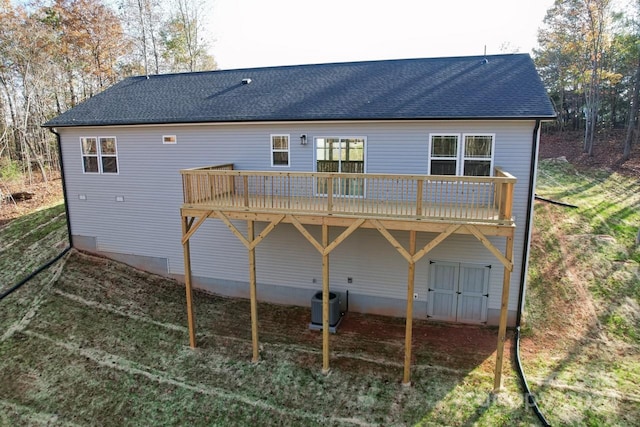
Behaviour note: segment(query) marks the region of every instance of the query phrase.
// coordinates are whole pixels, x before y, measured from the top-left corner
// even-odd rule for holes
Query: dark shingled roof
[[[483,56],[394,60],[275,67],[145,76],[128,78],[46,123],[44,127],[174,123],[268,121],[359,120],[550,118],[556,116],[530,56],[525,54]],[[243,84],[243,79],[251,79],[250,84]]]

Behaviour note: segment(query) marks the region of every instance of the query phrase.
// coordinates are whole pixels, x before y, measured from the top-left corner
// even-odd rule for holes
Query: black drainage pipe
[[[543,426],[547,427],[551,426],[540,410],[538,406],[534,395],[532,394],[527,382],[526,377],[522,368],[520,356],[520,326],[517,326],[515,333],[516,366],[521,382],[521,383],[525,393],[524,396],[526,398],[526,402],[527,406],[531,407],[538,418],[541,422]]]
[[[62,149],[61,137],[55,128],[49,128],[50,132],[56,136],[58,151],[60,174],[64,202],[65,204],[65,211],[66,215],[67,231],[69,246],[73,248],[73,239],[72,234],[71,221],[69,211],[68,197],[66,183],[64,167]]]
[[[520,330],[522,319],[522,311],[524,303],[524,286],[525,286],[528,263],[530,240],[533,224],[533,201],[535,197],[535,180],[538,156],[538,146],[540,126],[540,120],[536,120],[532,135],[532,144],[527,209],[527,214],[525,224],[525,239],[520,281],[516,322],[515,340],[514,341],[516,357],[516,367],[526,398],[526,404],[531,407],[540,421],[545,427],[550,425],[540,410],[534,396],[531,392],[526,379],[522,366],[520,358]]]
[[[43,265],[16,284],[0,295],[0,301],[12,293],[17,290],[40,273],[48,268],[62,258],[65,254],[71,250],[71,246],[67,246],[62,252],[52,259]]]
[[[540,196],[536,194],[534,199],[544,202],[560,206],[575,209],[579,208],[578,207],[578,206],[566,203],[551,199]]]
[[[61,259],[73,246],[71,227],[68,203],[67,190],[65,180],[62,152],[61,139],[60,134],[53,128],[48,128],[52,133],[56,135],[57,144],[62,187],[65,206],[66,220],[67,226],[68,246],[59,254],[38,268],[23,279],[1,294],[0,295],[0,301],[21,287],[40,273]]]

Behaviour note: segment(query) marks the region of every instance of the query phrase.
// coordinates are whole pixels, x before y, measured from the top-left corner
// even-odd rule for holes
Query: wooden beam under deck
[[[286,217],[280,221],[284,223],[293,223],[292,216],[301,224],[321,226],[325,224],[331,227],[350,227],[356,220],[365,219],[359,228],[372,229],[377,229],[376,221],[388,230],[443,233],[453,224],[465,225],[470,223],[463,221],[429,221],[413,219],[396,219],[389,217],[374,217],[370,218],[357,216],[323,215],[311,215],[307,213],[293,212],[286,212]],[[215,210],[222,212],[229,220],[255,221],[271,223],[278,220],[283,214],[282,212],[268,212],[228,210],[220,209],[208,209],[201,207],[182,206],[181,211],[182,217],[197,217],[208,216],[215,217]],[[488,224],[472,222],[473,227],[484,236],[493,236],[506,237],[513,236],[515,228],[514,224]],[[454,233],[472,235],[475,234],[465,227],[460,227]]]
[[[183,241],[182,239],[184,258],[184,273],[186,297],[187,316],[190,348],[196,348],[196,340],[195,323],[193,311],[193,296],[191,278],[190,244],[188,236],[193,223],[193,217],[191,220],[186,217],[182,217],[182,227]]]
[[[411,385],[411,365],[412,343],[413,308],[413,298],[415,278],[415,262],[413,259],[416,249],[416,231],[409,231],[409,252],[410,258],[408,265],[407,293],[405,327],[405,350],[404,367],[402,384],[407,386]]]
[[[496,364],[494,376],[494,392],[498,392],[502,390],[502,386],[503,382],[502,377],[504,350],[504,346],[506,338],[506,332],[508,312],[508,305],[510,286],[511,270],[505,265],[504,271],[499,326],[497,347]],[[506,243],[505,256],[508,262],[511,262],[513,258],[513,237],[508,237]]]
[[[329,253],[325,252],[322,255],[323,285],[322,290],[322,321],[323,327],[322,331],[323,345],[323,361],[322,374],[328,374],[330,369],[329,365],[330,361],[329,346],[329,301],[330,285],[329,274],[330,270],[329,263]],[[325,249],[329,244],[329,227],[326,225],[322,225],[322,245]]]
[[[258,324],[257,315],[257,290],[256,267],[254,239],[255,238],[254,223],[253,221],[248,221],[247,225],[248,243],[247,248],[248,246],[249,269],[250,283],[250,308],[252,332],[252,362],[257,363],[259,360]]]
[[[322,257],[323,283],[323,329],[322,333],[323,349],[322,373],[329,373],[329,253],[359,228],[377,229],[408,263],[406,322],[403,384],[410,385],[413,305],[413,292],[415,276],[415,264],[432,249],[452,234],[465,234],[475,236],[504,266],[504,276],[494,384],[494,390],[500,390],[502,383],[503,352],[505,340],[509,289],[513,255],[513,241],[515,225],[456,221],[427,221],[423,219],[379,217],[369,218],[345,215],[335,215],[286,212],[271,212],[227,210],[188,206],[184,206],[181,210],[183,229],[182,243],[184,247],[185,267],[185,279],[187,287],[187,305],[190,343],[191,347],[195,347],[195,323],[193,319],[191,289],[189,240],[202,223],[208,218],[222,220],[230,230],[248,249],[250,281],[253,358],[254,362],[258,360],[258,336],[256,282],[255,269],[255,248],[279,223],[292,223],[304,237],[318,250]],[[416,252],[416,232],[439,233],[424,248]],[[405,249],[388,231],[409,231],[409,250]],[[488,240],[486,236],[495,236],[506,237],[507,242],[504,255]],[[317,225],[322,227],[322,242],[318,242],[306,229],[304,225]],[[247,238],[232,224],[231,220],[247,220],[248,232]],[[331,226],[346,228],[333,242],[329,242],[329,230]],[[267,222],[267,226],[259,236],[255,238],[254,221]]]

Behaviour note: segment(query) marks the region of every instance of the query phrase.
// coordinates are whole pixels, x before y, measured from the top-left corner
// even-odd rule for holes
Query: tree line
[[[55,140],[52,134],[40,127],[43,123],[127,76],[216,69],[216,65],[204,33],[205,17],[203,3],[198,0],[119,0],[108,2],[101,0],[36,0],[28,4],[15,4],[8,0],[0,0],[0,178],[17,173],[27,173],[30,179],[33,169],[39,170],[45,180],[49,173],[59,169]]]
[[[612,129],[625,129],[625,141],[621,144],[622,160],[628,160],[640,134],[640,0],[557,0],[548,11],[538,33],[538,48],[534,50],[534,59],[556,109],[558,118],[550,127],[558,131],[579,130],[584,132],[583,152],[593,155],[597,132]]]
[[[14,171],[31,173],[35,168],[46,178],[48,171],[59,169],[54,137],[40,125],[127,76],[216,69],[204,32],[205,18],[202,0],[35,0],[25,5],[6,0],[0,0],[0,143],[0,179]],[[611,129],[626,129],[624,142],[621,146],[623,159],[628,160],[640,134],[640,0],[557,0],[548,11],[539,29],[537,49],[533,52],[534,59],[558,114],[558,119],[547,127],[554,131],[579,130],[584,132],[584,151],[592,155],[598,132]]]

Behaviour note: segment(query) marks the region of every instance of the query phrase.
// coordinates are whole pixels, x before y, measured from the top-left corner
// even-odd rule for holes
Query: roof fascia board
[[[428,118],[386,119],[334,120],[330,119],[306,120],[259,121],[218,121],[182,122],[135,123],[121,124],[98,124],[66,125],[57,125],[41,126],[47,128],[91,128],[98,127],[102,128],[111,127],[146,127],[169,126],[198,126],[207,125],[216,126],[241,125],[305,124],[340,124],[387,123],[416,123],[440,121],[529,121],[534,120],[551,121],[555,120],[557,116],[538,116],[524,117],[520,116],[506,117],[450,117]]]

